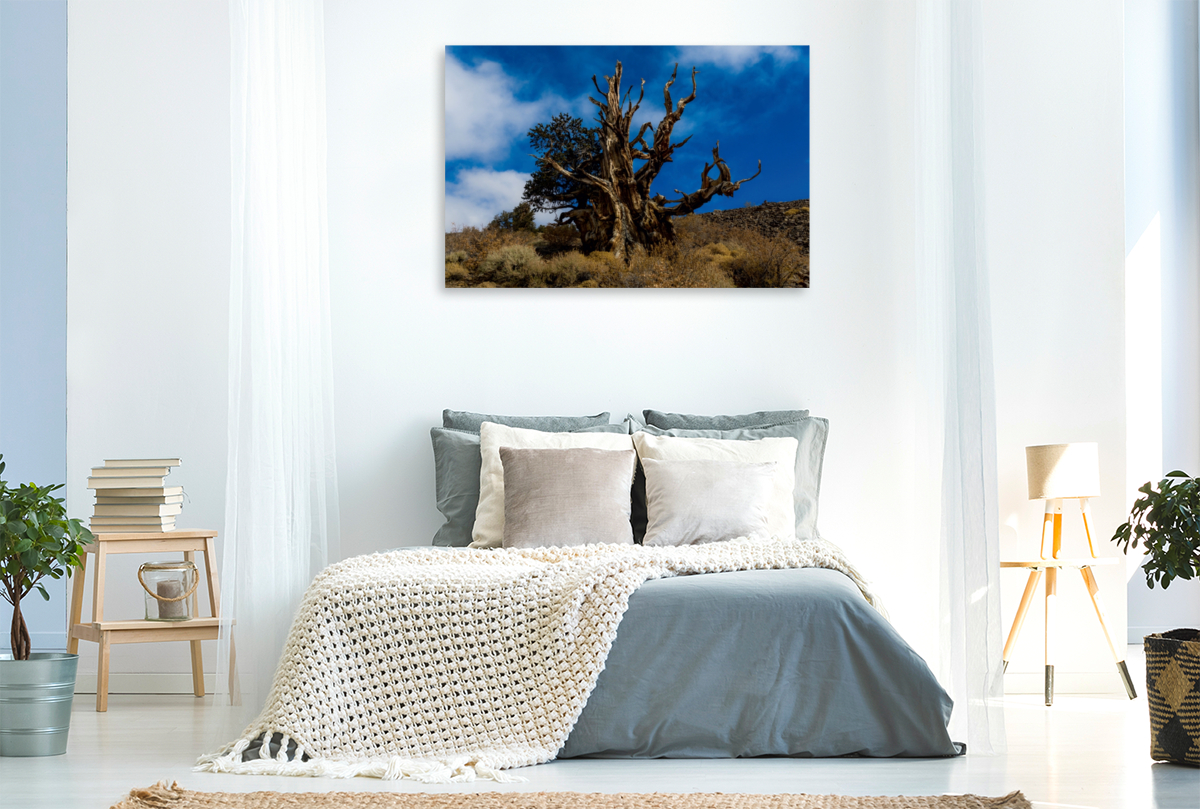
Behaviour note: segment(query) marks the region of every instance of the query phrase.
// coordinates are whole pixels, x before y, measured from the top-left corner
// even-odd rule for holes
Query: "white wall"
[[[844,545],[877,582],[898,621],[925,652],[932,651],[937,567],[934,537],[920,550],[901,541],[911,405],[898,340],[912,287],[912,10],[901,4],[750,2],[733,16],[724,2],[696,3],[683,15],[674,7],[618,4],[643,21],[631,30],[626,13],[590,17],[586,30],[559,5],[538,1],[492,6],[460,2],[405,9],[390,2],[331,2],[326,4],[331,261],[343,540],[346,553],[428,541],[437,526],[428,431],[444,407],[520,413],[635,412],[647,407],[695,412],[740,412],[767,407],[805,407],[832,420],[821,512],[823,533]],[[443,48],[453,43],[660,42],[665,29],[679,44],[712,40],[711,19],[722,19],[722,44],[808,44],[812,47],[813,289],[790,292],[693,290],[504,290],[446,290],[441,273],[443,168]]]
[[[907,530],[916,400],[904,348],[913,299],[913,16],[909,3],[747,1],[731,16],[726,3],[695,2],[689,11],[623,2],[617,14],[589,18],[584,34],[572,9],[550,2],[410,4],[326,1],[331,286],[344,553],[428,542],[436,527],[429,432],[444,407],[518,413],[626,412],[648,407],[706,413],[802,406],[832,420],[821,512],[822,532],[842,545],[877,585],[902,633],[931,661],[936,654],[937,540]],[[786,292],[697,290],[445,290],[442,278],[442,56],[447,43],[661,42],[663,29],[678,43],[713,42],[711,19],[722,19],[721,44],[809,44],[812,48],[813,288]],[[178,452],[191,497],[180,524],[220,528],[224,474],[225,289],[228,243],[227,24],[222,0],[170,4],[108,0],[71,4],[71,183],[70,462],[73,502],[90,504],[85,469],[107,453]],[[988,97],[989,170],[1003,177],[989,191],[1002,471],[1002,515],[1018,514],[1025,541],[1032,508],[1013,482],[1025,443],[1086,437],[1105,444],[1105,487],[1123,480],[1121,362],[1120,3],[1110,1],[1096,13],[1040,15],[1032,3],[990,15]],[[185,671],[183,645],[170,657],[158,645],[124,650],[113,671]],[[1036,326],[1048,305],[1038,289],[1073,296],[1080,277],[1104,276],[1056,325]],[[1048,356],[1098,367],[1037,402],[1030,392],[1057,369]],[[1058,671],[1108,671],[1086,651]],[[1097,520],[1110,534],[1122,509],[1103,503]],[[133,373],[173,354],[190,357],[144,377]],[[1123,616],[1123,589],[1114,586],[1109,610]]]
[[[1123,305],[1122,3],[1118,0],[988,3],[984,22],[987,74],[985,78],[987,218],[996,361],[1002,558],[1037,558],[1044,503],[1028,500],[1024,446],[1089,440],[1099,443],[1102,496],[1092,502],[1096,553],[1116,558],[1120,551],[1108,540],[1126,512]],[[1079,574],[1066,572],[1060,576],[1056,672],[1060,687],[1120,691],[1120,681]],[[1042,690],[1044,614],[1040,592],[1027,618],[1005,681],[1008,690]],[[1125,586],[1123,564],[1096,569],[1114,641],[1125,639]],[[1065,503],[1064,547],[1070,555],[1087,554],[1086,536],[1074,502]],[[1026,582],[1024,573],[1003,571],[1002,607],[1006,633]]]
[[[171,473],[171,482],[183,485],[188,497],[177,523],[181,528],[222,528],[226,448],[228,271],[230,250],[229,82],[229,34],[226,4],[217,0],[106,0],[69,4],[68,343],[68,503],[73,514],[90,515],[93,499],[85,484],[89,469],[106,458],[181,457],[184,465]],[[188,643],[121,645],[112,649],[113,691],[129,687],[121,672],[187,672]],[[142,618],[143,608],[136,566],[152,557],[113,556],[108,563],[106,618]],[[141,679],[136,687],[190,687],[182,674],[176,678]],[[81,642],[81,673],[95,672],[96,645]],[[215,644],[205,643],[209,671],[215,666]]]
[[[1141,392],[1130,415],[1131,426],[1141,432],[1145,456],[1131,461],[1130,478],[1136,484],[1159,479],[1164,472],[1181,469],[1193,475],[1200,474],[1200,90],[1197,5],[1166,0],[1130,0],[1125,7],[1125,151],[1126,197],[1125,240],[1132,283],[1158,282],[1158,295],[1149,290],[1130,327],[1132,338],[1161,342],[1161,355],[1139,358],[1129,384]],[[1139,643],[1144,635],[1182,626],[1200,626],[1200,581],[1176,581],[1166,590],[1149,588],[1137,563],[1129,566],[1129,643]]]

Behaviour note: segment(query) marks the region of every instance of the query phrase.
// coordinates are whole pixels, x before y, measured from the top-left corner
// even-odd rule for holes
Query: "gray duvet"
[[[602,673],[576,725],[558,756],[714,758],[760,756],[953,756],[960,752],[946,732],[953,703],[922,659],[866,601],[849,578],[834,570],[808,568],[733,572],[650,580],[633,594]]]

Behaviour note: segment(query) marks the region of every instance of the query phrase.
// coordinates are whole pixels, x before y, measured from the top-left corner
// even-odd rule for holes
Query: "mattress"
[[[648,580],[631,597],[605,666],[559,757],[641,758],[646,757],[709,758],[764,756],[825,757],[846,755],[935,757],[960,755],[963,747],[952,742],[946,730],[953,704],[924,661],[867,602],[849,577],[828,569],[753,570]]]

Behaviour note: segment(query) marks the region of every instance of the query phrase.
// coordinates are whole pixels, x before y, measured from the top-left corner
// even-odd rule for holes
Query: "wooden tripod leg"
[[[1031,571],[1008,637],[1003,650],[1003,666],[1005,671],[1010,660],[1010,654],[1022,629],[1028,610],[1036,592],[1038,584],[1042,575],[1042,571],[1036,568]]]
[[[1136,699],[1137,694],[1124,660],[1124,656],[1114,642],[1106,625],[1106,614],[1100,597],[1098,584],[1090,567],[1084,566],[1080,571],[1096,612],[1103,633],[1115,660],[1129,699]]]
[[[1097,558],[1093,543],[1090,527],[1090,511],[1088,498],[1080,498],[1080,504],[1081,514],[1083,521],[1090,554],[1092,558]]]
[[[1046,569],[1045,610],[1045,678],[1044,685],[1045,705],[1050,707],[1053,703],[1054,689],[1054,667],[1052,650],[1054,646],[1053,640],[1054,630],[1054,616],[1056,612],[1057,588],[1057,580],[1058,568],[1053,567]]]

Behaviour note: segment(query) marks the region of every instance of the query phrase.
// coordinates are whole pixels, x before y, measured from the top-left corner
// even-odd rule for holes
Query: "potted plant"
[[[1200,481],[1181,471],[1172,471],[1155,486],[1149,481],[1137,490],[1144,496],[1135,501],[1128,521],[1119,527],[1113,537],[1125,553],[1142,545],[1147,558],[1143,566],[1148,587],[1153,588],[1157,583],[1165,589],[1177,578],[1187,580],[1200,578]],[[1147,693],[1151,722],[1151,755],[1153,759],[1200,766],[1200,629],[1183,628],[1144,637],[1147,678]]]
[[[78,658],[74,653],[32,653],[28,628],[21,611],[21,600],[35,590],[47,601],[50,597],[42,582],[47,576],[55,580],[80,565],[84,547],[94,538],[78,519],[67,519],[63,500],[53,495],[63,484],[41,486],[31,483],[12,488],[0,477],[0,595],[13,606],[10,640],[12,655],[0,655],[0,756],[58,755],[65,752]],[[0,454],[0,475],[6,467]]]

